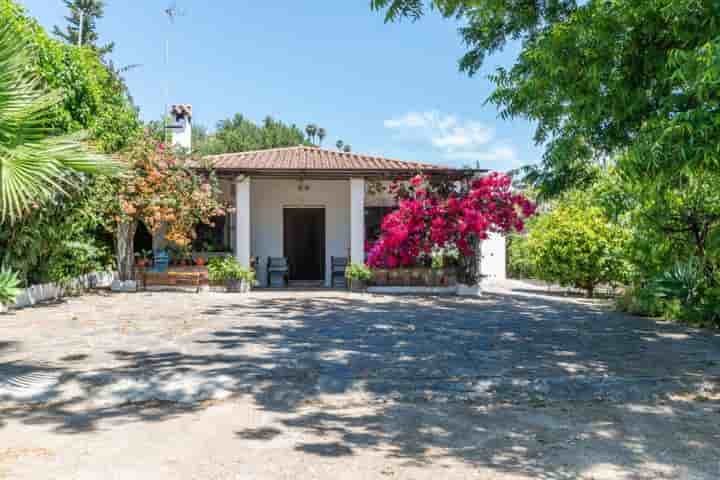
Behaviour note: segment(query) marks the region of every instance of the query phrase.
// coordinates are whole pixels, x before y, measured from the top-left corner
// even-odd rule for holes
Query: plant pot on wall
[[[388,284],[392,286],[397,286],[402,285],[402,275],[400,269],[390,269],[388,272]]]
[[[373,283],[378,286],[384,286],[388,284],[388,269],[374,269],[373,272]]]
[[[436,268],[432,270],[433,286],[446,286],[447,282],[446,273],[444,268]]]
[[[409,285],[416,286],[422,286],[424,282],[423,268],[417,267],[409,270],[410,280]]]
[[[429,287],[433,286],[435,281],[434,277],[434,273],[432,269],[430,268],[423,268],[422,271],[422,284]]]
[[[247,281],[241,280],[230,279],[226,281],[226,288],[228,292],[235,293],[244,293],[248,291],[248,286]]]

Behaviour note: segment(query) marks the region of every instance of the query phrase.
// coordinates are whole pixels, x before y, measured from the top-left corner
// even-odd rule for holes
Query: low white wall
[[[109,288],[117,276],[117,272],[95,272],[77,278],[65,286],[54,283],[35,285],[21,291],[20,295],[16,298],[15,304],[10,306],[10,308],[23,308],[32,306],[38,303],[61,298],[70,293],[80,290],[84,290],[98,288]]]
[[[487,240],[483,241],[480,248],[481,252],[481,256],[480,273],[484,275],[483,282],[490,283],[500,280],[504,280],[507,278],[506,271],[506,238],[498,234],[492,233]]]
[[[250,195],[251,215],[251,255],[259,257],[259,262],[257,274],[260,285],[265,286],[267,281],[266,268],[267,257],[283,257],[283,209],[289,207],[323,207],[325,211],[326,258],[325,279],[326,286],[330,286],[330,260],[332,256],[348,257],[350,246],[350,183],[346,180],[307,180],[303,183],[310,189],[298,190],[299,180],[252,179]]]

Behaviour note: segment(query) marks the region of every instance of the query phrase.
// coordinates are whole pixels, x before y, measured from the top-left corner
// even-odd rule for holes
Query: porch
[[[321,286],[330,287],[332,283],[332,258],[342,258],[353,263],[365,262],[365,242],[378,237],[382,218],[395,207],[395,201],[386,188],[393,179],[411,177],[419,173],[451,180],[467,178],[483,171],[453,169],[439,166],[329,150],[306,146],[293,147],[211,156],[204,159],[220,177],[225,199],[233,208],[226,218],[218,220],[211,235],[245,267],[255,266],[258,286],[268,286],[268,260],[272,258],[287,258],[289,283],[306,287]]]

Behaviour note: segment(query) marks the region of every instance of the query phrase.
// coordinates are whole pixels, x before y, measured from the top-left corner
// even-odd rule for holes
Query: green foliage
[[[241,266],[235,257],[229,256],[211,258],[208,264],[209,280],[215,283],[221,283],[229,281],[244,281],[248,283],[254,282],[255,278],[255,272]]]
[[[58,93],[44,90],[36,75],[27,75],[31,62],[26,53],[28,47],[25,42],[16,38],[10,28],[3,26],[0,30],[0,119],[0,222],[15,223],[22,215],[27,214],[32,204],[42,202],[57,192],[62,192],[74,177],[68,175],[68,170],[90,173],[109,171],[113,168],[113,162],[108,158],[92,153],[79,141],[83,139],[78,136],[53,136],[54,130],[50,126],[62,99]]]
[[[24,9],[11,0],[0,0],[0,24],[9,30],[14,45],[21,45],[27,61],[25,71],[38,79],[36,87],[54,91],[58,101],[53,103],[44,128],[52,128],[52,133],[72,133],[85,130],[99,151],[111,153],[125,148],[134,138],[140,126],[137,111],[128,98],[127,89],[117,72],[103,63],[96,50],[89,48],[78,48],[50,38],[34,19],[28,17]],[[103,193],[111,190],[115,182],[108,178],[70,175],[62,181],[71,181],[74,188],[66,188],[67,197],[53,196],[41,205],[31,204],[32,210],[11,228],[0,228],[0,261],[14,269],[24,284],[41,283],[52,280],[49,269],[55,255],[63,256],[62,249],[70,242],[90,243],[106,249],[111,243],[101,226],[106,221],[101,214]]]
[[[20,292],[19,288],[20,282],[16,273],[8,269],[2,268],[0,271],[0,305],[8,305],[13,304],[17,296]]]
[[[520,55],[512,67],[499,69],[490,76],[496,87],[489,100],[499,108],[503,118],[522,117],[537,123],[535,140],[546,147],[541,165],[523,168],[524,183],[535,188],[541,200],[560,198],[567,191],[582,190],[627,239],[619,256],[631,266],[625,303],[630,310],[676,318],[714,318],[715,277],[720,269],[720,148],[720,2],[705,0],[592,0],[580,2],[571,0],[497,2],[493,0],[371,0],[372,8],[385,10],[388,22],[404,17],[419,19],[430,5],[443,16],[463,21],[460,31],[468,50],[459,67],[471,75],[477,72],[486,56],[502,48],[510,40],[522,40]],[[671,265],[689,265],[695,256],[704,266],[701,275],[702,294],[692,302],[683,299],[688,286],[676,281],[661,290],[656,279],[669,276],[678,280],[681,269],[668,270]],[[525,241],[513,239],[510,255],[511,269],[526,272],[532,265]],[[586,228],[580,224],[567,232],[582,239]],[[562,272],[549,273],[537,269],[535,273],[559,277]]]
[[[37,208],[10,228],[0,228],[0,263],[16,271],[24,285],[53,281],[49,268],[56,256],[63,256],[64,245],[73,242],[90,243],[107,251],[112,245],[112,237],[106,234],[103,226],[105,221],[102,211],[102,204],[105,193],[115,182],[104,177],[98,177],[91,179],[78,180],[81,185],[71,192],[69,196],[58,196],[44,204],[42,208]]]
[[[534,270],[534,264],[528,248],[528,242],[525,234],[512,234],[507,238],[508,266],[508,277],[518,279],[528,279],[535,278],[536,274]],[[531,231],[533,223],[531,219],[526,225],[527,229]]]
[[[129,100],[126,86],[116,71],[104,64],[98,52],[92,48],[78,48],[51,38],[34,19],[30,18],[22,7],[11,0],[0,0],[0,25],[6,25],[15,42],[25,42],[30,64],[29,69],[43,81],[46,88],[58,92],[61,102],[54,107],[51,125],[58,132],[88,131],[99,150],[108,153],[120,151],[132,143],[134,135],[141,129],[137,110]]]
[[[233,118],[220,121],[217,126],[217,131],[212,135],[208,135],[203,128],[194,139],[195,143],[194,150],[203,155],[230,153],[301,145],[306,143],[305,135],[296,125],[287,125],[270,117],[266,118],[260,127],[240,114],[236,114]]]
[[[600,208],[593,205],[591,200],[581,192],[574,192],[567,195],[548,213],[539,216],[529,225],[526,246],[528,259],[524,261],[539,279],[586,290],[590,296],[598,284],[605,283],[616,284],[627,280],[629,267],[624,257],[624,250],[628,235],[626,230],[611,222]]]
[[[347,266],[345,273],[345,277],[350,280],[355,280],[360,281],[367,282],[371,280],[373,276],[371,269],[367,266],[363,264],[356,263],[352,263]]]
[[[668,319],[682,320],[705,326],[720,326],[720,279],[716,273],[708,275],[708,266],[696,257],[691,257],[688,261],[677,261],[670,269],[660,274],[652,281],[629,290],[624,297],[619,300],[618,305],[620,309],[635,314]]]
[[[94,241],[89,239],[83,242],[75,241],[69,241],[63,242],[56,252],[50,257],[48,268],[49,276],[52,281],[62,284],[67,284],[78,277],[90,273],[97,271],[102,271],[110,269],[112,265],[112,255],[108,248],[102,246],[98,246]]]

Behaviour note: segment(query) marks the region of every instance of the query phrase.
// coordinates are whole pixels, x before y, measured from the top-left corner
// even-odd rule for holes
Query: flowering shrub
[[[469,267],[473,262],[478,241],[486,239],[491,232],[506,233],[523,230],[525,219],[534,214],[536,206],[523,195],[512,191],[510,178],[505,175],[494,173],[484,177],[460,182],[433,183],[425,175],[417,175],[408,182],[393,182],[389,189],[398,201],[398,209],[386,216],[382,223],[380,239],[369,247],[368,263],[371,267],[382,268],[406,267],[426,262],[433,257],[433,252],[458,249],[462,264]]]
[[[108,189],[108,198],[106,204],[107,227],[116,234],[116,251],[118,258],[118,269],[121,280],[131,277],[133,262],[133,238],[138,222],[142,222],[154,234],[165,228],[165,239],[180,248],[187,248],[196,236],[195,227],[202,223],[212,225],[212,217],[225,215],[226,207],[221,201],[221,190],[214,175],[200,175],[184,165],[182,160],[178,160],[174,153],[153,138],[149,131],[145,133],[124,156],[129,165],[125,175],[120,177],[120,181]]]
[[[158,143],[148,136],[138,143],[128,155],[132,169],[124,180],[119,193],[120,208],[114,219],[118,222],[137,219],[142,221],[152,233],[156,233],[164,224],[168,225],[165,239],[181,247],[188,245],[195,236],[195,226],[201,223],[210,224],[212,217],[225,215],[225,207],[219,200],[221,194],[215,178],[199,176],[178,162],[172,152],[168,151],[162,143]]]

